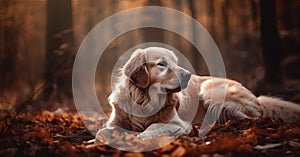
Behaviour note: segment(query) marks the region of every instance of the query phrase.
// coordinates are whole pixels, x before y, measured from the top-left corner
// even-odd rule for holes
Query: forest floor
[[[0,142],[0,156],[88,156],[124,156],[128,157],[133,156],[197,156],[204,155],[235,156],[300,156],[300,126],[276,123],[270,120],[262,119],[237,121],[233,122],[229,121],[222,125],[215,125],[211,131],[203,138],[199,138],[196,133],[196,129],[200,125],[194,124],[194,128],[190,135],[181,136],[174,141],[167,145],[152,151],[144,152],[128,152],[119,150],[106,145],[97,145],[94,140],[94,136],[91,132],[95,133],[103,124],[107,120],[100,117],[95,116],[84,116],[80,118],[78,114],[74,112],[68,113],[61,110],[54,111],[56,112],[45,111],[34,116],[26,114],[16,115],[11,114],[5,117],[0,123],[0,129],[1,133]],[[116,139],[130,142],[134,144],[137,149],[152,144],[143,141],[129,134],[122,134],[114,133]],[[86,129],[84,124],[88,125]]]
[[[10,112],[0,111],[0,157],[13,156],[19,157],[24,156],[120,156],[130,157],[131,156],[196,156],[261,156],[300,156],[300,126],[288,124],[277,123],[271,120],[265,119],[234,121],[228,121],[224,124],[220,125],[215,125],[209,133],[201,138],[197,136],[197,129],[201,124],[193,124],[193,131],[188,135],[181,136],[169,144],[152,151],[144,152],[131,152],[118,150],[107,145],[101,145],[95,144],[94,135],[104,124],[107,119],[96,115],[84,116],[80,117],[76,111],[71,111],[60,109],[53,111],[43,110],[45,111],[35,114],[31,114],[27,111],[17,114]],[[300,103],[300,83],[299,78],[291,80],[286,80],[284,85],[275,86],[263,83],[255,94],[260,94],[269,95],[269,92],[278,97],[298,103]],[[141,147],[146,147],[153,143],[143,141],[132,135],[128,134],[113,133],[114,138],[114,142],[123,141],[133,144],[138,151]]]

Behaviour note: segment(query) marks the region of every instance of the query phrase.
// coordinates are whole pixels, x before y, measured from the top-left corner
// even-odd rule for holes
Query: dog
[[[300,106],[291,102],[264,96],[257,97],[239,83],[230,79],[205,76],[200,76],[194,75],[182,67],[178,66],[178,59],[172,51],[161,47],[149,47],[144,49],[138,49],[134,52],[121,70],[120,76],[108,100],[112,108],[112,112],[104,128],[100,129],[96,135],[96,140],[106,144],[110,139],[112,131],[116,130],[120,131],[129,130],[133,130],[139,132],[137,136],[142,139],[163,135],[177,136],[189,133],[192,129],[191,122],[203,123],[202,125],[214,124],[216,122],[223,123],[229,120],[256,119],[260,117],[267,118],[286,123],[300,123]]]

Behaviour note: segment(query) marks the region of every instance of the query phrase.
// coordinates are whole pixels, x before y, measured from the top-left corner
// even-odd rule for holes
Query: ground
[[[235,122],[229,121],[222,125],[215,125],[211,131],[207,135],[202,138],[197,137],[197,129],[200,124],[193,124],[194,129],[189,135],[181,136],[171,143],[156,150],[145,152],[128,152],[118,150],[106,145],[99,145],[95,144],[93,133],[105,123],[106,119],[96,116],[98,115],[80,117],[77,113],[59,110],[54,112],[46,111],[40,114],[34,115],[25,114],[15,115],[11,113],[1,117],[0,128],[1,133],[0,144],[0,156],[94,156],[154,156],[197,156],[205,154],[215,154],[229,156],[300,156],[300,126],[276,123],[270,120],[264,119],[236,121]],[[143,141],[130,134],[116,132],[113,134],[115,140],[112,142],[117,142],[123,140],[133,143],[137,149],[152,143]],[[90,130],[87,130],[83,122],[85,123]]]

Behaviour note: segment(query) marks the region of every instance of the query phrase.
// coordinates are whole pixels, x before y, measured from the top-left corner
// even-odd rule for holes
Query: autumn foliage
[[[273,121],[264,119],[255,120],[229,121],[222,125],[215,125],[211,131],[204,138],[199,138],[197,134],[200,124],[193,124],[193,130],[189,135],[181,136],[171,143],[153,151],[143,152],[129,152],[121,151],[106,145],[99,145],[94,143],[94,133],[103,126],[106,119],[94,115],[81,117],[75,113],[68,113],[60,110],[54,112],[46,111],[42,113],[34,116],[26,114],[16,116],[14,115],[7,116],[2,118],[0,126],[1,133],[0,144],[0,156],[97,156],[101,155],[126,156],[198,156],[201,154],[219,154],[229,156],[238,156],[242,155],[253,156],[261,156],[265,155],[272,156],[282,156],[286,155],[293,156],[299,156],[300,152],[300,127],[295,125],[274,123]],[[134,144],[137,149],[152,144],[150,141],[143,141],[131,134],[113,132],[114,142],[127,141]],[[159,140],[154,138],[150,140]]]

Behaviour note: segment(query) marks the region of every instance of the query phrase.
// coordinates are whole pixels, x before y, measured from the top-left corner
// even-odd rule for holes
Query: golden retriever
[[[142,138],[164,135],[176,136],[189,133],[192,129],[191,122],[202,122],[202,125],[217,122],[223,123],[228,120],[253,119],[260,117],[268,117],[280,121],[291,123],[299,123],[300,119],[300,106],[289,102],[273,98],[263,96],[257,97],[239,83],[228,79],[193,75],[188,71],[177,65],[178,60],[175,54],[171,51],[167,49],[158,47],[150,47],[145,49],[139,49],[134,52],[121,70],[121,75],[109,98],[109,102],[112,108],[112,112],[109,119],[106,124],[105,128],[99,130],[96,136],[96,140],[104,143],[109,139],[111,131],[116,129],[120,131],[124,130],[135,131],[139,132],[138,137]]]

